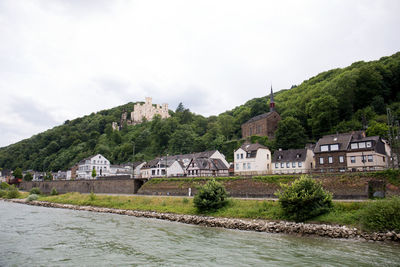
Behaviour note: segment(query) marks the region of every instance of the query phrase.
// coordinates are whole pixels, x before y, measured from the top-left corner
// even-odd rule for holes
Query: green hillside
[[[227,156],[228,160],[233,161],[233,152],[242,142],[240,125],[252,117],[268,111],[268,96],[252,99],[244,104],[217,116],[205,117],[193,113],[180,104],[175,112],[170,111],[171,118],[163,120],[158,118],[135,126],[125,126],[122,131],[112,131],[110,122],[119,120],[123,110],[132,110],[134,103],[129,103],[125,105],[91,114],[87,116],[66,122],[64,124],[7,147],[0,148],[0,167],[13,169],[17,167],[38,170],[54,170],[67,169],[83,158],[100,152],[115,164],[135,160],[145,160],[167,153],[172,154],[194,152],[210,149],[218,149]],[[276,136],[276,140],[256,137],[251,138],[253,142],[258,141],[268,146],[272,149],[304,147],[304,143],[315,141],[324,134],[362,129],[368,127],[367,135],[383,135],[387,134],[386,117],[386,108],[390,107],[397,118],[400,118],[400,51],[392,56],[369,62],[356,62],[345,68],[326,71],[290,89],[279,91],[275,96],[276,108],[282,117]],[[133,159],[133,142],[135,146],[135,158]]]

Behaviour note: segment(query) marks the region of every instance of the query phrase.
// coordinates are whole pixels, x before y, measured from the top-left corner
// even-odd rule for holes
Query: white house
[[[97,155],[86,158],[82,160],[78,163],[78,169],[76,172],[77,179],[93,179],[92,174],[92,170],[95,169],[96,171],[97,177],[100,176],[108,176],[110,173],[110,162],[105,157],[100,154],[97,154]]]
[[[221,159],[205,158],[193,158],[189,164],[186,169],[187,175],[189,177],[193,177],[214,176],[229,176],[229,169]]]
[[[272,160],[272,174],[285,174],[304,173],[308,173],[315,167],[314,158],[314,153],[312,149],[307,148],[305,149],[299,149],[279,150],[274,153]]]
[[[271,154],[270,150],[266,147],[257,143],[255,144],[251,144],[245,143],[238,149],[234,153],[234,167],[235,175],[263,175],[271,173]]]
[[[110,170],[109,175],[114,176],[123,176],[127,175],[132,176],[132,164],[127,163],[129,164],[114,165],[110,165]]]
[[[148,163],[144,164],[140,171],[142,179],[143,178],[166,177],[173,177],[184,176],[185,174],[185,168],[183,163],[175,159],[172,159],[164,157],[165,158],[159,158],[148,162]]]

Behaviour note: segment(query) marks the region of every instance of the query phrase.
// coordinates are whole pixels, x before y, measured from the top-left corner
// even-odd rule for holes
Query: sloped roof
[[[291,149],[287,150],[275,151],[272,158],[272,162],[302,162],[306,160],[307,153],[307,149]]]
[[[346,151],[348,148],[350,142],[352,141],[353,137],[359,139],[359,137],[363,136],[364,138],[365,134],[363,131],[354,131],[356,132],[344,133],[338,134],[326,135],[319,139],[315,147],[314,152],[316,153],[320,152],[320,147],[323,145],[334,144],[338,144],[339,146],[339,150],[337,151]]]
[[[222,160],[218,159],[202,158],[193,158],[191,162],[192,163],[193,161],[196,165],[198,169],[203,170],[228,170],[228,169]],[[187,168],[187,169],[191,167],[190,163]]]
[[[250,123],[256,121],[269,117],[269,116],[276,111],[272,111],[272,112],[265,113],[260,115],[258,115],[254,117],[253,117],[243,124],[245,124]]]
[[[246,143],[241,146],[241,147],[244,151],[248,152],[255,151],[261,148],[265,149],[269,149],[268,148],[258,143],[252,144]]]

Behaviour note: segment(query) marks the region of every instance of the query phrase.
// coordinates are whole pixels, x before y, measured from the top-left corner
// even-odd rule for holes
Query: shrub
[[[6,196],[7,195],[7,191],[0,189],[0,198],[2,198]]]
[[[182,201],[183,204],[185,204],[189,203],[189,200],[187,198],[183,198]]]
[[[285,216],[289,219],[297,221],[303,221],[327,212],[332,206],[332,194],[323,189],[321,183],[316,181],[304,174],[300,179],[294,181],[291,185],[281,184],[282,190],[277,191],[276,195],[279,197],[279,202]]]
[[[90,201],[95,201],[96,197],[96,196],[93,192],[92,190],[89,196]]]
[[[18,190],[15,186],[16,185],[11,185],[13,186],[10,186],[6,196],[8,199],[17,198],[18,198],[20,194]]]
[[[9,184],[5,182],[1,182],[0,185],[0,189],[4,190],[8,189],[10,185]]]
[[[216,210],[226,205],[227,203],[227,193],[224,187],[218,182],[213,179],[211,181],[207,182],[204,186],[200,187],[198,192],[195,196],[193,201],[196,208],[200,211],[207,211]]]
[[[392,197],[392,198],[380,200],[369,201],[365,207],[362,211],[360,220],[361,226],[364,230],[371,231],[377,231],[381,232],[388,231],[393,231],[400,232],[400,197]]]
[[[29,194],[37,194],[37,195],[41,194],[41,192],[39,188],[38,187],[34,187],[30,190]]]
[[[53,195],[58,195],[58,190],[57,192],[56,188],[53,187],[50,194]]]
[[[31,194],[27,197],[26,201],[27,199],[27,202],[32,202],[30,201],[37,200],[38,199],[38,195],[36,194]]]

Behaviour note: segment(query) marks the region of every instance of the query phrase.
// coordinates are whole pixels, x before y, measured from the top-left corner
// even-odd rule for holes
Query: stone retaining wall
[[[62,204],[39,201],[35,201],[27,202],[21,199],[5,200],[10,202],[46,207],[59,208],[116,214],[140,217],[159,219],[195,225],[201,225],[209,227],[218,227],[241,230],[274,233],[280,233],[302,235],[309,235],[333,238],[354,238],[377,241],[393,241],[400,242],[400,235],[394,232],[380,233],[370,233],[362,232],[355,228],[349,228],[345,226],[318,224],[298,223],[281,221],[276,222],[261,220],[249,220],[229,218],[219,218],[203,216],[174,214],[170,213],[161,213],[149,211],[140,211],[84,206],[79,206],[67,204]]]
[[[27,191],[30,191],[33,187],[37,187],[44,193],[51,193],[52,188],[56,188],[56,190],[60,193],[76,192],[83,193],[88,193],[92,192],[97,193],[103,193],[126,194],[134,194],[137,190],[135,192],[135,181],[132,179],[122,179],[117,178],[113,179],[86,180],[51,181],[35,182],[22,182],[20,185],[20,189]]]

